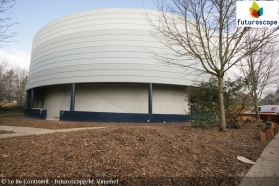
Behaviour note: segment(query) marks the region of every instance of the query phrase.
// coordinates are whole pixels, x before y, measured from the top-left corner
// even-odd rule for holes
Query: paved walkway
[[[28,127],[10,126],[0,126],[0,130],[7,131],[13,131],[16,133],[4,134],[0,134],[0,138],[4,138],[20,136],[35,135],[46,134],[50,133],[63,132],[68,132],[82,130],[93,129],[97,129],[106,128],[104,127],[93,127],[79,128],[61,129],[54,130],[52,129],[34,128]]]
[[[279,132],[274,138],[265,148],[261,155],[256,162],[248,172],[242,180],[239,186],[279,186]]]

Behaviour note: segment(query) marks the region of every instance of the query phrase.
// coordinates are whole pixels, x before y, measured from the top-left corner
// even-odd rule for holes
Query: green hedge
[[[16,105],[14,106],[0,107],[0,111],[3,112],[23,112],[24,110],[24,105]]]

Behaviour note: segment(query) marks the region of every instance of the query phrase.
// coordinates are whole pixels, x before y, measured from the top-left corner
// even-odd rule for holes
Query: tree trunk
[[[225,115],[224,98],[224,78],[222,77],[218,77],[219,91],[219,103],[220,119],[220,131],[226,131],[226,122]]]
[[[255,98],[254,102],[256,115],[256,120],[258,121],[260,118],[258,106],[258,98],[256,94],[255,93]]]

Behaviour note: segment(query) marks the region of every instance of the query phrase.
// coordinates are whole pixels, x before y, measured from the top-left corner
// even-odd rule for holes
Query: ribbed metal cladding
[[[33,42],[28,84],[27,89],[51,85],[79,83],[142,83],[147,84],[151,82],[155,84],[186,85],[192,85],[193,80],[201,80],[205,77],[194,73],[185,73],[185,69],[178,66],[164,64],[156,59],[153,54],[169,54],[172,52],[167,48],[155,37],[150,32],[152,27],[147,19],[147,14],[155,23],[159,12],[151,10],[131,9],[100,9],[96,10],[82,12],[60,18],[51,22],[38,31],[34,38]],[[183,60],[185,63],[194,61]]]

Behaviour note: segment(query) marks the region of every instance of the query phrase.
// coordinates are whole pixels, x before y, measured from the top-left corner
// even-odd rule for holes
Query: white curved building
[[[102,9],[78,13],[58,19],[41,28],[34,37],[28,83],[26,116],[32,116],[39,114],[35,108],[42,108],[46,110],[44,118],[50,119],[59,118],[65,120],[108,121],[139,122],[185,121],[185,115],[188,111],[187,93],[184,91],[186,86],[192,85],[192,81],[205,78],[194,74],[187,75],[182,67],[166,65],[155,59],[153,53],[163,53],[167,51],[163,44],[150,33],[151,27],[146,15],[152,19],[159,15],[157,11],[134,9]]]

